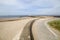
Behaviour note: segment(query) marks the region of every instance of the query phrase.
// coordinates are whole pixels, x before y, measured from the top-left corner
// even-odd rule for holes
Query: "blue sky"
[[[60,0],[0,0],[0,16],[9,15],[60,15]]]

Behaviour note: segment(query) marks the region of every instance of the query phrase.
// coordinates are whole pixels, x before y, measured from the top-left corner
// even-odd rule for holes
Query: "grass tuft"
[[[49,25],[54,28],[58,30],[59,32],[60,30],[60,18],[59,20],[55,20],[48,22],[48,26]]]

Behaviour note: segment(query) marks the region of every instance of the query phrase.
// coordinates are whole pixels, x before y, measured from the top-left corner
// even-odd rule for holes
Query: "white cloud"
[[[16,4],[16,0],[0,0],[0,4],[11,5],[15,5]]]
[[[10,5],[14,5],[18,7],[16,8],[27,9],[25,8],[30,8],[32,6],[43,6],[41,7],[50,6],[54,6],[55,7],[60,4],[58,0],[0,0],[0,4]]]
[[[3,5],[1,9],[0,7],[0,15],[4,15],[2,14],[6,15],[10,15],[11,13],[11,15],[15,13],[16,11],[17,14],[15,15],[19,14],[18,15],[24,14],[23,13],[28,15],[31,14],[55,14],[53,13],[57,14],[58,13],[59,15],[60,11],[59,13],[60,9],[60,1],[58,0],[0,0],[0,4],[3,4],[4,6]],[[5,8],[5,6],[6,6],[6,7]],[[10,6],[10,7],[9,8],[9,6]],[[50,9],[50,7],[51,7],[51,8]],[[7,14],[4,14],[5,13]],[[1,5],[0,6],[1,7]]]

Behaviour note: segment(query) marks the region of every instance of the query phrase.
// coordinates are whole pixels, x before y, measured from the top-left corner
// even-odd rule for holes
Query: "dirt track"
[[[29,19],[22,20],[14,21],[10,21],[6,22],[8,21],[4,22],[0,22],[0,40],[14,40],[18,38],[14,37],[19,34],[20,36],[23,29],[28,22],[35,19],[29,18],[31,19]]]
[[[40,19],[40,18],[27,18],[27,19],[21,20],[19,19],[19,20],[14,20],[12,21],[11,19],[10,21],[3,21],[3,22],[0,22],[0,40],[34,40],[35,39],[35,40],[40,40],[40,38],[37,36],[37,34],[36,34],[40,30],[41,33],[42,33],[41,35],[41,37],[43,37],[41,40],[43,39],[45,34],[43,33],[44,31],[46,31],[46,33],[49,33],[50,34],[50,32],[45,30],[44,28],[45,28],[43,24],[43,21],[42,20],[38,20],[38,22],[36,21],[36,22],[33,20]],[[41,25],[41,23],[43,27],[42,27],[42,29],[39,29]],[[47,40],[46,38],[48,38],[48,36],[45,38]],[[32,37],[32,34],[33,34],[33,37]],[[44,19],[46,19],[45,17]],[[34,29],[35,27],[36,29]],[[37,39],[37,37],[39,38]],[[33,23],[35,23],[33,24]],[[37,27],[37,26],[39,26]],[[34,27],[32,28],[32,27]],[[33,39],[33,38],[35,38]],[[41,22],[42,22],[42,23]],[[39,28],[38,28],[39,27]],[[42,30],[43,29],[43,30]],[[42,31],[41,30],[42,30]],[[43,32],[42,32],[43,31]],[[43,35],[44,34],[44,35]],[[53,36],[53,35],[52,35]],[[36,37],[36,38],[35,37]],[[53,38],[53,37],[52,37]],[[50,40],[50,39],[49,40]]]

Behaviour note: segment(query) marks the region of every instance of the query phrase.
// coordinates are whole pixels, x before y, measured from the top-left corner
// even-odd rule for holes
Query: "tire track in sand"
[[[32,27],[33,23],[38,19],[34,19],[36,20],[33,20],[27,23],[23,30],[19,40],[34,40],[32,32]]]

